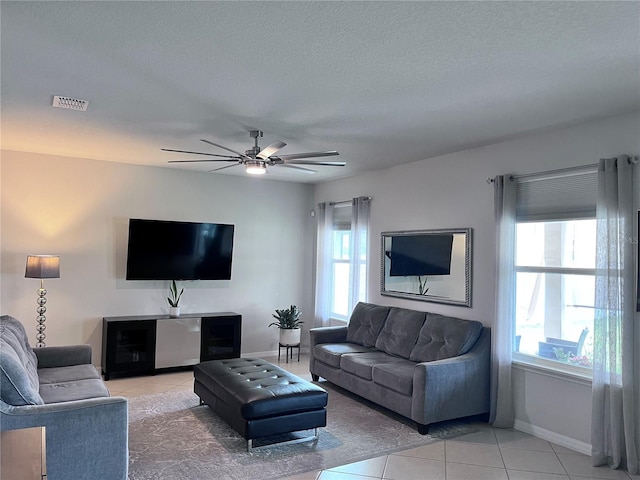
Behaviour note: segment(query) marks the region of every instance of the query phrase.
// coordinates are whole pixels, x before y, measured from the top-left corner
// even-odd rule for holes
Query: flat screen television
[[[229,280],[231,275],[234,229],[234,225],[211,223],[204,223],[135,219],[129,219],[129,228],[126,280]]]
[[[390,250],[387,255],[390,259],[390,276],[450,275],[450,271],[453,240],[453,235],[447,234],[435,234],[431,235],[399,235],[392,238]]]

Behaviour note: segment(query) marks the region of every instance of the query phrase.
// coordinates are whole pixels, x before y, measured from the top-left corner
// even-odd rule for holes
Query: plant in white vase
[[[179,293],[178,291],[176,281],[172,279],[172,283],[170,287],[170,292],[171,296],[167,298],[168,302],[170,306],[170,317],[176,317],[180,316],[180,308],[179,304],[181,296],[184,292],[184,288],[181,288]]]
[[[276,309],[274,314],[271,315],[278,321],[270,323],[268,327],[275,326],[279,329],[279,342],[281,346],[300,345],[300,327],[304,322],[300,320],[302,314],[296,305],[292,305],[287,309]]]

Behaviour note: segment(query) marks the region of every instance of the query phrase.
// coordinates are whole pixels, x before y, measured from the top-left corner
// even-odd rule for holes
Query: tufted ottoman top
[[[248,420],[289,413],[301,412],[325,408],[327,404],[327,392],[320,387],[262,359],[252,358],[234,358],[202,362],[194,367],[194,375],[196,379],[214,391],[226,404],[238,406],[243,418]]]

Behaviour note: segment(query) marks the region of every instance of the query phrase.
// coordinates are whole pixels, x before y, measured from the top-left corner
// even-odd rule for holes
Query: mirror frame
[[[634,240],[637,246],[637,265],[636,269],[637,278],[636,282],[637,296],[637,300],[636,311],[640,313],[640,208],[637,213],[637,218],[638,222],[636,226],[637,228],[637,235]]]
[[[471,307],[472,281],[472,228],[458,228],[456,229],[443,229],[382,232],[381,237],[380,291],[381,295],[390,296],[436,303],[453,305]],[[436,296],[405,291],[393,291],[387,289],[385,274],[385,240],[394,236],[415,235],[438,235],[441,234],[462,234],[465,236],[464,241],[464,269],[465,273],[464,277],[464,298],[444,298],[440,296]]]

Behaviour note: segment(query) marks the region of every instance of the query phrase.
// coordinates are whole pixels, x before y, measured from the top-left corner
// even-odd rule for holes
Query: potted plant
[[[184,292],[184,288],[181,288],[180,292],[178,293],[176,282],[177,281],[173,280],[170,288],[171,297],[167,297],[168,302],[170,306],[170,313],[169,311],[171,317],[180,317],[180,309],[179,304],[181,296]]]
[[[292,305],[287,309],[276,309],[274,314],[271,315],[278,321],[270,323],[268,327],[275,326],[279,329],[279,344],[283,346],[300,345],[300,325],[304,323],[300,318],[302,314],[296,305]]]

